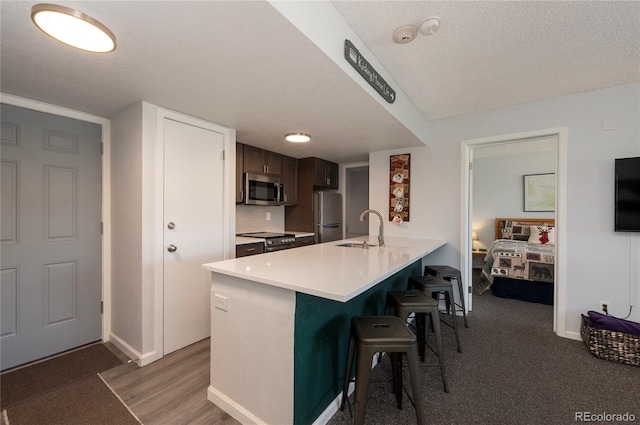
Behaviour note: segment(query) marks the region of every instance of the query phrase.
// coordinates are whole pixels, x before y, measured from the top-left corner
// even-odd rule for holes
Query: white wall
[[[155,262],[154,254],[155,238],[152,219],[155,209],[154,183],[155,175],[157,106],[140,101],[111,118],[113,147],[111,161],[113,195],[111,204],[112,224],[112,299],[111,310],[112,314],[111,339],[132,358],[155,358],[155,284],[154,274]],[[149,360],[143,359],[142,364]]]
[[[111,333],[117,342],[124,342],[139,354],[142,350],[142,294],[141,290],[142,274],[142,165],[142,105],[138,103],[111,118],[112,127],[111,176],[111,185],[113,193],[111,216],[112,220],[112,264],[111,309],[112,313]]]
[[[429,261],[460,267],[461,196],[460,165],[461,140],[563,127],[568,129],[567,211],[565,223],[567,234],[566,288],[567,292],[566,331],[576,338],[580,324],[580,314],[599,307],[599,300],[610,301],[610,314],[625,317],[629,311],[630,293],[636,299],[630,303],[638,305],[640,290],[630,291],[631,286],[640,286],[638,273],[640,234],[613,232],[613,187],[614,158],[640,156],[640,82],[620,86],[435,121],[429,124],[429,147],[379,152],[370,154],[370,202],[372,207],[386,212],[388,195],[388,163],[390,154],[411,153],[411,221],[398,226],[387,221],[385,231],[388,235],[443,238],[450,242],[437,252]],[[602,131],[603,120],[611,120],[614,124],[614,130]],[[635,307],[629,319],[640,321],[640,311]],[[371,226],[372,235],[378,232]]]
[[[500,217],[518,218],[522,217],[553,218],[555,212],[523,212],[523,175],[534,174],[555,173],[556,158],[555,151],[522,153],[506,156],[499,156],[476,158],[475,152],[484,148],[474,148],[473,173],[473,199],[472,228],[478,232],[479,241],[475,242],[475,248],[487,248],[495,238],[495,218]]]

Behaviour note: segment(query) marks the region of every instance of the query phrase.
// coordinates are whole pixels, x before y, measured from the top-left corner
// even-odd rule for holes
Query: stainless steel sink
[[[363,248],[363,242],[348,242],[346,243],[338,244],[335,246],[344,247]],[[375,244],[371,244],[367,243],[367,246],[370,247],[376,246]]]

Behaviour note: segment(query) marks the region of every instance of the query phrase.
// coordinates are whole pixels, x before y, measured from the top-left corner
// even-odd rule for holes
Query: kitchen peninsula
[[[397,238],[387,238],[385,247],[376,247],[377,239],[356,238],[206,264],[202,267],[212,272],[211,299],[211,366],[208,399],[243,423],[288,424],[310,424],[330,413],[336,407],[336,398],[341,392],[351,316],[383,314],[387,290],[405,290],[409,276],[422,274],[422,258],[445,244],[444,240]],[[365,239],[373,246],[367,248],[339,246],[351,242],[361,242]]]

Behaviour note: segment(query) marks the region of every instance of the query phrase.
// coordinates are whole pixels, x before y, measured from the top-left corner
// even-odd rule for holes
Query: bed
[[[493,294],[500,297],[517,299],[525,301],[553,305],[554,289],[555,237],[554,219],[544,218],[540,219],[524,218],[496,218],[496,237],[488,249],[484,259],[485,263],[480,277],[475,286],[475,294],[482,294],[490,289]]]

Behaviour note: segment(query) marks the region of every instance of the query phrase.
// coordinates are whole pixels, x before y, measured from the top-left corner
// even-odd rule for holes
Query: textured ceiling
[[[77,8],[106,24],[118,37],[118,49],[110,55],[87,54],[60,44],[43,35],[30,21],[31,1],[0,1],[0,89],[4,92],[108,117],[142,100],[237,129],[237,140],[297,157],[318,156],[341,163],[367,160],[368,152],[422,145],[421,141],[394,118],[267,2],[233,1],[79,1],[55,2]],[[521,2],[429,2],[350,2],[332,2],[426,119],[430,120],[636,81],[640,81],[640,2]],[[393,29],[408,23],[418,24],[427,16],[439,16],[443,23],[439,32],[429,37],[421,36],[408,45],[397,45],[390,40]],[[282,135],[291,131],[307,131],[314,137],[311,144],[295,145],[284,143]]]
[[[425,117],[431,120],[633,82],[640,80],[640,1],[404,1],[335,1],[334,5],[367,46],[385,66]],[[427,17],[438,17],[442,21],[439,31],[430,36],[420,35],[409,44],[401,45],[392,42],[392,33],[399,26],[411,24],[417,26]]]

